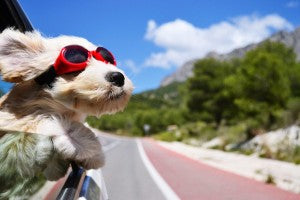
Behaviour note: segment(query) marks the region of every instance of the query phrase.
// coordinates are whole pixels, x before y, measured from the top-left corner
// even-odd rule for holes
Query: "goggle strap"
[[[50,87],[52,87],[52,85],[51,85],[55,79],[57,75],[55,69],[53,65],[51,65],[48,69],[36,77],[34,80],[37,84],[41,85],[41,86],[46,84]]]

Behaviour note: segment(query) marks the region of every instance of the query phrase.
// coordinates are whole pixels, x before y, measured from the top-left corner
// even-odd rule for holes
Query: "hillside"
[[[141,104],[147,107],[156,108],[174,107],[178,106],[180,104],[181,100],[179,92],[179,90],[180,86],[184,83],[175,82],[166,86],[151,90],[147,91],[137,94],[133,95],[130,102],[128,106],[131,107],[132,105]]]
[[[251,51],[247,52],[244,58],[227,61],[210,58],[199,60],[194,67],[195,76],[184,82],[174,82],[163,87],[133,95],[128,106],[123,112],[110,116],[105,115],[100,118],[90,117],[88,121],[91,126],[100,129],[114,132],[119,134],[139,136],[146,135],[155,135],[159,139],[184,141],[195,144],[199,144],[217,137],[222,137],[224,142],[217,147],[223,149],[229,144],[239,144],[261,133],[283,127],[299,121],[297,111],[300,107],[300,63],[296,61],[296,56],[292,49],[279,42],[266,41]],[[145,126],[150,127],[147,132]]]
[[[100,118],[93,117],[89,117],[87,120],[92,127],[100,129],[114,132],[119,134],[134,135],[144,135],[144,128],[143,128],[145,124],[151,124],[151,132],[158,132],[165,129],[169,124],[175,124],[182,123],[182,118],[179,108],[182,100],[179,93],[182,83],[175,82],[165,87],[161,87],[157,89],[153,90],[146,91],[138,94],[133,95],[127,107],[124,111],[114,115],[105,115]]]
[[[261,42],[256,44],[251,44],[241,48],[236,49],[226,54],[219,54],[215,52],[208,53],[205,58],[213,57],[214,58],[220,60],[228,60],[234,58],[241,58],[250,50],[254,49],[260,44],[267,40],[275,41],[280,42],[293,49],[297,57],[297,60],[300,61],[300,27],[291,32],[281,31],[274,34],[272,36]],[[173,73],[169,75],[162,80],[160,85],[162,86],[166,86],[174,82],[183,82],[188,78],[192,76],[193,72],[192,72],[194,64],[199,60],[197,59],[186,62]]]

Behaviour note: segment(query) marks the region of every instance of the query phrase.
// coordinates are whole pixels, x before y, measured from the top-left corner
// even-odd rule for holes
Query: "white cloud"
[[[295,8],[299,6],[299,2],[297,1],[289,1],[286,5],[286,7],[291,8]]]
[[[181,19],[179,19],[159,25],[158,26],[154,20],[149,20],[145,37],[148,40],[165,49],[163,52],[157,52],[153,53],[145,60],[144,65],[146,66],[168,68],[174,66],[178,66],[190,59],[203,57],[209,52],[214,51],[220,53],[226,53],[236,48],[244,46],[254,42],[258,42],[266,38],[276,30],[286,29],[290,31],[293,27],[287,20],[276,14],[272,14],[261,17],[254,15],[237,17],[227,21],[223,21],[206,28],[197,27],[190,23]]]
[[[132,73],[134,74],[138,74],[140,72],[140,68],[138,68],[133,60],[127,59],[129,60],[125,60],[124,62],[124,66],[131,70]],[[123,63],[122,64],[123,66]]]

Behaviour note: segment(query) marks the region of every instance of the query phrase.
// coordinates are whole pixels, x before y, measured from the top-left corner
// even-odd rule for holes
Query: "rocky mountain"
[[[163,79],[160,86],[164,87],[171,84],[171,83],[176,82],[184,82],[187,78],[192,76],[193,74],[193,69],[194,65],[197,60],[198,59],[196,59],[187,62],[176,70],[174,73],[168,76]]]
[[[291,32],[281,31],[274,34],[270,37],[265,40],[268,40],[281,42],[289,47],[292,47],[297,56],[297,60],[300,61],[300,27],[298,27],[298,28]],[[166,86],[174,82],[183,82],[188,78],[192,76],[193,72],[193,67],[196,61],[200,59],[196,59],[189,61],[184,64],[180,67],[173,73],[164,78],[161,82],[160,86]],[[205,57],[212,57],[221,60],[227,60],[233,58],[240,58],[244,56],[248,51],[254,49],[258,45],[264,41],[255,44],[251,44],[241,48],[238,48],[226,54],[219,54],[215,52],[211,52],[206,55]]]

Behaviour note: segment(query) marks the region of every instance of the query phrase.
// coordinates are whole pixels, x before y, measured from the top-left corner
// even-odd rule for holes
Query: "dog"
[[[101,149],[101,144],[93,132],[82,123],[88,115],[97,116],[115,113],[124,109],[130,98],[133,88],[133,84],[123,71],[116,67],[114,57],[106,50],[103,55],[96,51],[100,48],[83,38],[71,36],[61,36],[53,38],[43,37],[38,31],[22,33],[9,27],[0,34],[0,73],[4,81],[15,83],[10,92],[4,95],[0,100],[0,198],[16,197],[21,194],[23,195],[33,189],[28,187],[28,183],[35,182],[39,174],[50,180],[56,180],[64,176],[68,169],[70,162],[74,162],[85,169],[95,169],[104,165],[104,155]],[[68,61],[74,59],[67,60],[66,64],[61,64],[61,59],[66,59],[68,55],[63,53],[69,51],[72,58],[72,51],[77,51],[76,47],[83,51],[88,49],[84,67],[74,71],[63,73],[64,69],[69,69]],[[71,68],[78,65],[76,56],[73,64],[72,62]],[[109,56],[107,60],[102,56]],[[62,54],[65,58],[59,58]]]

